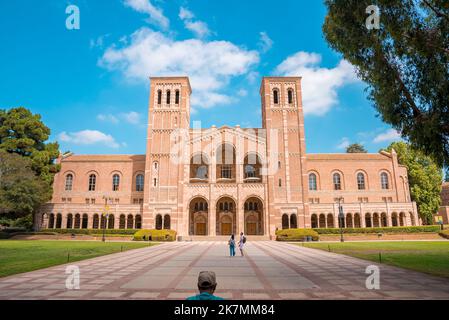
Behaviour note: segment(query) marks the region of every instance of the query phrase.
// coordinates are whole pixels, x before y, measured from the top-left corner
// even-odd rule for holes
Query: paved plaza
[[[265,241],[250,243],[245,248],[246,256],[229,258],[227,244],[223,242],[189,242],[167,243],[156,246],[119,253],[0,279],[0,299],[183,299],[196,293],[196,284],[198,273],[204,270],[216,271],[218,285],[216,294],[228,299],[250,299],[254,300],[273,299],[449,299],[449,280],[380,264],[380,290],[366,290],[365,281],[368,276],[365,272],[367,266],[373,263],[355,258],[283,243]],[[77,265],[80,270],[80,290],[66,290],[66,268],[70,265]]]

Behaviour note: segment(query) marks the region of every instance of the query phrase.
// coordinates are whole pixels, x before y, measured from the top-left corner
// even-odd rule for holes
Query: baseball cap
[[[216,285],[216,275],[214,272],[210,271],[203,271],[199,273],[198,282],[198,286],[201,288],[208,288],[213,286]]]

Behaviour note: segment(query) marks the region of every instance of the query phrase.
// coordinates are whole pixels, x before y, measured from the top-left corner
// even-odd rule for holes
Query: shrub
[[[313,241],[318,241],[319,239],[319,235],[315,230],[311,229],[287,229],[283,230],[280,230],[276,231],[276,240],[279,241],[304,241],[306,236],[311,236]]]
[[[440,232],[439,235],[444,238],[449,239],[449,230],[444,230]]]
[[[176,239],[176,231],[172,230],[154,230],[144,229],[137,231],[134,235],[134,241],[145,241],[143,240],[148,241],[151,235],[151,240],[154,241],[175,241]]]
[[[441,230],[440,226],[410,226],[408,227],[388,227],[366,228],[343,228],[343,233],[348,234],[366,234],[389,233],[437,233]],[[316,228],[314,230],[319,234],[340,234],[340,228]]]
[[[102,235],[103,233],[103,229],[44,229],[40,231],[43,232],[50,232],[60,234],[71,234],[92,235]],[[124,235],[129,235],[131,236],[135,234],[137,230],[135,229],[106,229],[104,234],[117,235],[115,234]]]

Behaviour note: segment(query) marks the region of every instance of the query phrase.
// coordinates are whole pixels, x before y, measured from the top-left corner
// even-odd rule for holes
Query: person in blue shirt
[[[232,234],[230,240],[229,239],[228,243],[230,250],[230,255],[231,257],[235,256],[235,244],[236,246],[234,234]]]
[[[217,286],[216,277],[215,273],[211,271],[203,271],[199,273],[198,282],[198,288],[200,293],[198,295],[187,298],[187,300],[224,300],[223,298],[219,297],[213,295],[215,291]]]

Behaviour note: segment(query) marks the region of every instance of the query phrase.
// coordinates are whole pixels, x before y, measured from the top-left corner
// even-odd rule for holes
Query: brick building
[[[439,209],[438,215],[442,218],[444,224],[449,224],[449,182],[444,182],[442,186],[441,197],[441,205]]]
[[[421,224],[417,214],[416,204],[410,198],[406,168],[398,164],[397,153],[361,154],[307,154],[305,147],[304,122],[301,92],[301,77],[263,77],[261,88],[262,128],[251,129],[223,126],[204,129],[196,123],[190,128],[190,96],[192,91],[187,77],[151,78],[146,155],[66,155],[60,157],[61,171],[55,176],[53,200],[43,207],[36,220],[37,228],[116,228],[140,228],[175,229],[182,238],[206,236],[212,237],[243,232],[249,235],[267,238],[274,235],[276,229],[295,228],[338,227],[338,206],[342,205],[345,216],[344,227],[407,226]]]

